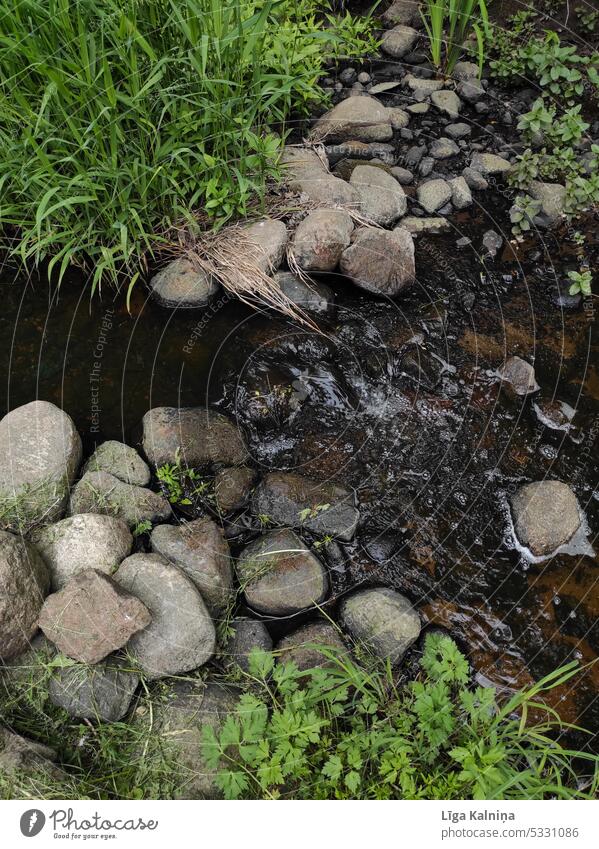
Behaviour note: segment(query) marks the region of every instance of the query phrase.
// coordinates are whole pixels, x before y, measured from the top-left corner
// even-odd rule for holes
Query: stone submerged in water
[[[201,595],[190,578],[159,554],[133,554],[123,562],[115,575],[115,579],[124,589],[140,598],[150,611],[152,620],[150,625],[132,637],[128,644],[128,650],[147,677],[153,679],[176,675],[198,668],[205,664],[214,653],[216,637],[214,626]]]
[[[366,142],[387,142],[393,137],[393,129],[391,125],[391,117],[388,110],[376,99],[367,95],[349,97],[339,103],[315,122],[315,132],[329,142],[359,141]]]
[[[297,228],[292,241],[291,252],[294,260],[303,271],[312,272],[322,272],[333,271],[338,264],[343,251],[350,243],[351,236],[354,226],[351,217],[347,211],[339,209],[320,209],[309,213],[300,223]]]
[[[359,212],[366,218],[382,226],[390,226],[405,214],[407,207],[407,199],[401,186],[393,176],[379,168],[369,165],[358,165],[353,171],[349,182],[354,186],[359,195]],[[348,241],[344,248],[350,245]]]
[[[69,488],[74,479],[81,461],[82,450],[81,439],[70,416],[54,405],[45,401],[35,401],[10,411],[0,422],[0,504],[2,516],[0,527],[19,532],[25,531],[37,524],[54,521],[63,516],[68,498]]]
[[[332,307],[334,300],[334,292],[323,283],[310,280],[306,282],[297,275],[290,272],[280,271],[275,275],[275,279],[284,295],[294,304],[306,312],[317,314],[326,313]]]
[[[151,477],[149,468],[134,448],[123,443],[114,440],[110,440],[100,444],[84,465],[83,472],[92,471],[104,471],[108,472],[126,483],[141,486],[148,486]]]
[[[115,658],[110,658],[104,662],[94,666],[80,665],[59,667],[53,673],[48,686],[50,698],[53,704],[64,709],[71,717],[108,722],[120,721],[128,711],[135,691],[139,683],[139,676],[134,672],[130,671],[125,661]]]
[[[157,407],[148,411],[143,418],[143,449],[150,462],[157,467],[167,463],[176,463],[178,459],[187,467],[197,467],[218,465],[233,466],[243,463],[247,455],[247,450],[238,427],[224,415],[201,407],[185,408]]]
[[[322,563],[290,528],[271,531],[256,539],[243,549],[235,566],[248,605],[261,613],[277,616],[286,616],[311,607],[324,601],[328,591],[328,578]]]
[[[49,596],[44,603],[39,618],[39,625],[47,638],[57,646],[62,653],[83,663],[96,664],[112,652],[123,647],[132,635],[150,625],[151,619],[149,611],[139,599],[125,590],[105,574],[95,569],[80,573],[70,580],[63,589]]]
[[[31,538],[35,546],[42,556],[50,571],[52,590],[59,590],[72,578],[80,572],[92,569],[100,571],[110,575],[131,551],[133,539],[126,522],[114,516],[82,513],[34,531]]]
[[[244,672],[249,672],[249,658],[252,651],[256,649],[267,652],[272,650],[273,643],[265,624],[257,620],[244,617],[237,617],[231,623],[232,633],[223,650],[224,659],[227,664],[237,664]]]
[[[188,257],[180,257],[167,265],[150,280],[149,287],[152,298],[162,306],[167,308],[196,309],[205,307],[214,299],[220,287],[214,278],[198,267]]]
[[[320,649],[321,646],[338,656],[348,651],[338,630],[330,623],[324,620],[317,621],[308,623],[284,637],[277,645],[278,659],[279,663],[293,662],[301,672],[327,665],[332,662]]]
[[[511,498],[511,506],[515,532],[519,542],[535,556],[544,556],[549,555],[572,538],[581,525],[580,511],[577,499],[571,488],[561,481],[541,481],[525,485]]]
[[[356,230],[351,245],[343,252],[339,269],[358,287],[374,294],[393,297],[412,284],[415,279],[415,261],[413,240],[409,232],[400,226],[391,231],[370,227],[361,227]]]
[[[73,488],[69,506],[69,512],[71,516],[88,513],[114,516],[123,520],[131,527],[143,521],[167,521],[172,515],[171,506],[163,496],[149,489],[128,484],[106,472],[87,472]]]
[[[343,623],[353,638],[361,643],[382,660],[389,660],[393,666],[399,664],[408,648],[418,639],[421,628],[420,617],[408,599],[393,590],[386,588],[372,588],[356,592],[345,599],[341,605],[341,615]]]
[[[150,538],[150,543],[153,551],[161,555],[187,575],[198,589],[212,616],[223,614],[233,597],[233,572],[228,544],[220,528],[207,516],[179,525],[160,525],[153,529]]]
[[[513,356],[507,360],[499,372],[503,383],[507,384],[510,391],[518,396],[524,396],[538,391],[540,388],[536,381],[535,371],[533,366],[518,356]]]
[[[313,533],[332,536],[344,541],[350,541],[355,533],[359,518],[354,492],[330,482],[322,483],[295,473],[273,472],[266,475],[253,494],[251,505],[253,514],[257,516],[266,516],[277,524],[306,529]]]
[[[35,549],[23,539],[5,531],[0,531],[0,658],[5,661],[17,656],[27,649],[30,640],[37,631],[39,614],[50,585],[49,572],[41,557]]]

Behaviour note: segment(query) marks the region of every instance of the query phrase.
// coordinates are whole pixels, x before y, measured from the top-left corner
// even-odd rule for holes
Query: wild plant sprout
[[[476,55],[481,74],[485,53],[485,44],[489,30],[488,14],[485,0],[426,0],[421,15],[428,36],[432,62],[448,76],[450,76],[464,51],[467,38],[474,33],[477,45]]]

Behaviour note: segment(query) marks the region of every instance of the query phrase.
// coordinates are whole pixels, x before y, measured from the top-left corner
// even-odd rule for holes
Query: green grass
[[[476,38],[478,63],[481,73],[485,54],[485,40],[488,34],[489,21],[485,0],[425,0],[421,15],[429,41],[432,63],[443,70],[449,77],[464,52],[466,39],[472,32]]]
[[[276,160],[291,112],[304,113],[321,94],[317,81],[327,54],[347,52],[359,55],[374,46],[369,26],[357,27],[352,17],[342,19],[335,34],[326,19],[319,17],[317,0],[129,0],[0,0],[0,225],[3,245],[28,268],[46,261],[59,280],[73,262],[87,270],[94,290],[106,278],[134,283],[146,259],[159,249],[170,227],[222,222],[245,214],[250,206],[264,199],[268,181],[276,175]]]

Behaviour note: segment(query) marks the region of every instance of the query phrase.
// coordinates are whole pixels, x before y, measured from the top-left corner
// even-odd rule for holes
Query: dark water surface
[[[110,438],[138,443],[141,417],[151,406],[215,404],[238,419],[258,469],[294,469],[321,479],[332,478],[356,487],[363,519],[355,542],[343,549],[325,546],[335,597],[360,583],[386,583],[409,595],[428,623],[446,626],[468,651],[480,678],[508,687],[523,685],[573,657],[588,663],[599,654],[598,532],[599,524],[598,476],[599,394],[596,317],[592,299],[573,312],[555,305],[555,285],[572,265],[557,237],[521,248],[517,258],[507,249],[497,261],[483,261],[478,254],[483,230],[493,224],[493,203],[487,202],[487,212],[456,216],[457,232],[417,239],[418,282],[409,293],[393,302],[364,297],[350,284],[334,277],[326,281],[336,290],[337,310],[321,323],[321,335],[225,298],[207,313],[166,311],[147,300],[140,285],[128,314],[122,297],[107,291],[92,302],[78,279],[66,281],[58,293],[43,282],[14,282],[4,273],[1,325],[2,413],[38,397],[55,402],[73,416],[88,454],[97,442]],[[534,564],[514,545],[507,506],[508,494],[523,483],[546,478],[567,481],[576,492],[589,528],[588,538],[551,559]],[[599,665],[555,695],[564,717],[599,729]],[[501,388],[496,369],[511,354],[533,361],[541,391],[534,399],[513,399]],[[539,401],[564,403],[575,411],[570,430],[551,430],[538,412]],[[457,250],[455,240],[470,235],[474,247]]]

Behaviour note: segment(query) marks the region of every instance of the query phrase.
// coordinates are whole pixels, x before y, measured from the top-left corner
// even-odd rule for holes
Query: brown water
[[[456,250],[455,239],[468,234],[476,247],[493,214],[478,212],[477,217],[457,216],[457,232],[417,240],[418,285],[395,302],[368,299],[340,278],[326,280],[337,292],[337,309],[315,333],[225,298],[206,314],[160,309],[138,288],[128,315],[123,298],[106,291],[91,303],[78,278],[67,280],[58,293],[40,281],[25,283],[4,274],[2,324],[2,412],[36,398],[51,400],[69,412],[79,428],[87,452],[106,438],[138,442],[141,417],[150,406],[214,404],[238,418],[258,469],[295,469],[322,479],[331,477],[357,488],[363,520],[354,544],[324,548],[336,597],[363,582],[391,584],[409,596],[428,622],[445,625],[467,650],[480,677],[507,688],[525,684],[567,660],[592,661],[599,652],[597,561],[599,519],[597,438],[599,431],[599,380],[596,332],[597,316],[591,300],[577,311],[563,311],[552,302],[552,288],[568,267],[558,238],[521,249],[519,259],[508,251],[496,262],[484,263],[472,248]],[[590,529],[588,543],[544,562],[532,563],[514,546],[507,507],[507,495],[522,483],[548,477],[566,481],[575,489]],[[575,412],[570,431],[551,430],[540,421],[531,398],[515,400],[500,390],[496,368],[513,353],[534,361],[543,400],[566,402]],[[563,715],[599,730],[599,666],[557,694]],[[242,542],[244,533],[228,528],[234,546]]]

